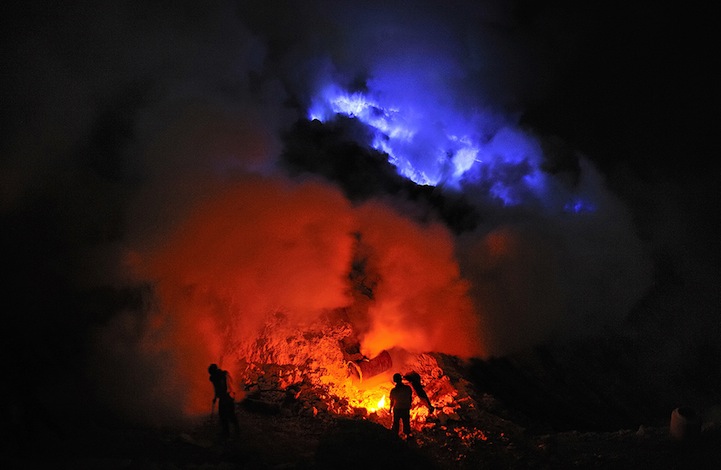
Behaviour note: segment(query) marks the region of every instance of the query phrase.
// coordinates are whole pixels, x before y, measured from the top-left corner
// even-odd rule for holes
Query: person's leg
[[[236,414],[234,412],[231,416],[231,423],[232,423],[234,427],[236,432],[239,432],[239,425]]]
[[[394,411],[393,414],[393,419],[392,430],[394,434],[398,434],[401,417],[400,413],[398,411]]]
[[[227,400],[221,400],[219,404],[219,415],[221,427],[221,436],[225,437],[229,436],[229,426],[231,419],[231,414],[232,408],[230,411]]]
[[[239,425],[236,413],[235,412],[235,404],[233,403],[232,402],[229,416],[229,420],[230,424],[232,424],[234,428],[236,433],[239,433]]]
[[[227,415],[223,414],[220,415],[221,433],[221,437],[225,437],[229,436],[229,421]]]
[[[411,436],[412,432],[410,424],[410,410],[405,410],[403,416],[402,415],[403,425],[403,431],[406,436]]]

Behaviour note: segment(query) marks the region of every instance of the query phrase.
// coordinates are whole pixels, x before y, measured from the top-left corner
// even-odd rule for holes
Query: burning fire
[[[384,408],[386,400],[385,401],[385,396],[386,395],[382,396],[380,400],[378,401],[376,409],[379,409]],[[374,409],[373,411],[375,411]]]
[[[374,404],[373,405],[371,399],[367,401],[371,401],[371,404],[360,403],[361,406],[371,413],[376,412],[385,408],[386,400],[385,395],[384,395]]]
[[[387,410],[386,389],[379,387],[369,390],[362,390],[350,384],[346,384],[333,388],[339,393],[346,395],[338,397],[348,401],[348,407],[344,408],[337,408],[334,410],[340,414],[353,414],[360,410],[365,410],[368,414],[373,413],[381,413]]]
[[[341,344],[351,338],[364,348],[355,352],[371,357],[393,348],[416,351],[434,351],[463,356],[482,355],[484,344],[468,290],[455,260],[451,235],[441,224],[420,225],[389,208],[372,203],[353,208],[340,192],[316,182],[297,184],[258,177],[222,190],[194,208],[163,248],[138,261],[139,274],[155,280],[154,291],[158,298],[157,331],[165,340],[155,346],[179,357],[173,374],[178,383],[190,384],[183,408],[190,415],[206,413],[208,380],[203,374],[209,363],[217,363],[251,389],[265,366],[272,365],[282,371],[274,384],[323,386],[330,395],[343,398],[329,406],[347,414],[354,407],[373,409],[387,389],[370,387],[363,376],[364,390],[359,391],[348,378],[348,359]]]

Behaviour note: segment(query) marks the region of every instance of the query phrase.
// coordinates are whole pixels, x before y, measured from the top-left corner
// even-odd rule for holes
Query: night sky
[[[360,226],[380,254],[385,243],[382,227],[420,240],[408,243],[420,254],[440,238],[444,249],[428,270],[453,265],[472,286],[457,309],[464,310],[467,302],[489,309],[484,321],[494,339],[477,353],[504,354],[554,337],[577,334],[597,309],[611,310],[615,324],[652,315],[661,351],[676,336],[664,358],[719,334],[721,254],[715,222],[719,220],[717,112],[712,96],[717,58],[710,6],[692,8],[683,3],[542,1],[370,2],[366,7],[331,1],[266,2],[26,2],[2,14],[2,149],[0,155],[0,204],[3,298],[3,364],[11,379],[5,393],[13,394],[17,380],[72,405],[102,404],[141,413],[155,404],[128,404],[127,394],[140,393],[160,373],[159,351],[148,352],[148,340],[157,332],[145,314],[154,310],[148,285],[196,268],[205,282],[234,275],[211,264],[215,251],[188,248],[208,242],[245,263],[243,275],[252,277],[255,255],[274,256],[272,246],[235,252],[228,233],[247,246],[259,246],[275,229],[262,213],[309,211],[326,227],[319,205],[337,217],[338,230]],[[307,110],[325,81],[362,91],[395,92],[418,88],[428,108],[448,99],[437,115],[450,111],[490,117],[493,138],[497,122],[540,141],[550,181],[587,189],[604,209],[582,221],[539,211],[531,203],[511,209],[496,205],[484,195],[434,192],[400,178],[367,146],[365,129],[354,122],[308,123]],[[507,241],[522,254],[499,267],[517,285],[549,282],[507,292],[509,303],[484,280],[490,273],[451,252],[472,254]],[[429,235],[397,214],[437,212],[444,227]],[[287,195],[277,181],[305,181],[306,173],[318,173],[328,180],[308,196],[303,187]],[[248,224],[179,237],[178,226],[189,231],[233,218],[238,213]],[[327,228],[330,252],[343,260],[349,248]],[[337,306],[343,299],[318,293],[311,306]],[[320,261],[308,277],[333,284]],[[399,83],[378,79],[397,72],[398,62],[408,67]],[[533,271],[556,265],[558,284]],[[98,370],[112,370],[116,377],[96,388]],[[217,219],[198,216],[198,206],[218,213]],[[600,332],[605,322],[593,322],[583,334]],[[236,194],[238,202],[226,205],[217,195]],[[203,365],[213,355],[206,351],[190,363]],[[354,156],[340,165],[332,158],[340,153]],[[264,310],[271,303],[258,300],[250,309]],[[344,270],[328,257],[331,274]],[[296,270],[308,265],[298,250]],[[531,315],[536,306],[553,321]],[[553,300],[540,298],[548,289],[558,293]],[[286,305],[303,304],[288,292]],[[299,280],[293,289],[314,291]],[[258,227],[266,231],[256,237],[247,235]]]

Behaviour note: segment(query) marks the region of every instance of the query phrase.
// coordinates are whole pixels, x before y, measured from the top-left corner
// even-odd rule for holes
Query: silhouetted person
[[[412,401],[412,391],[411,387],[403,383],[403,378],[400,373],[394,373],[393,380],[396,386],[390,392],[390,406],[393,416],[392,430],[395,434],[399,434],[400,422],[403,421],[403,433],[409,437],[411,436],[410,417],[410,412]]]
[[[430,400],[422,385],[420,376],[416,371],[412,371],[405,375],[404,379],[410,382],[413,389],[419,397],[421,399],[427,404],[428,409],[430,413],[433,413],[435,409]]]
[[[221,369],[215,364],[211,364],[208,369],[210,376],[209,380],[213,383],[214,391],[213,406],[218,400],[218,413],[221,426],[221,436],[225,438],[229,436],[229,425],[232,423],[237,433],[239,430],[239,426],[235,412],[235,404],[233,396],[231,395],[228,383],[228,375],[227,371]]]

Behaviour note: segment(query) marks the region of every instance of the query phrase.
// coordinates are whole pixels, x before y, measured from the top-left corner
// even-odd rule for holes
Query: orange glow
[[[353,390],[352,388],[347,391],[354,395],[347,397],[352,407],[357,408],[365,408],[369,413],[373,413],[385,410],[386,408],[386,398],[385,391],[381,389],[366,391],[362,391],[357,389]]]
[[[240,381],[234,362],[244,357],[249,360],[261,331],[272,317],[281,311],[295,334],[314,322],[326,311],[347,304],[347,269],[350,264],[352,244],[352,220],[348,203],[337,190],[318,184],[293,185],[286,182],[255,177],[247,179],[242,186],[229,187],[195,208],[160,249],[147,255],[137,267],[140,275],[152,279],[159,300],[158,325],[163,325],[154,333],[163,339],[157,342],[173,359],[174,375],[189,386],[182,407],[186,414],[206,414],[212,393],[206,370],[210,363],[218,363]],[[267,363],[277,362],[277,358],[258,358]],[[287,335],[278,331],[279,339],[284,340]]]
[[[251,383],[268,364],[287,370],[287,376],[277,377],[279,388],[302,383],[326,388],[329,394],[345,399],[329,405],[331,412],[350,413],[361,407],[369,412],[382,412],[391,381],[373,387],[363,378],[363,390],[351,381],[340,342],[347,338],[359,339],[362,355],[374,357],[383,350],[397,348],[413,354],[434,351],[466,357],[483,353],[478,322],[456,259],[452,236],[442,224],[420,224],[377,201],[354,207],[337,189],[318,182],[294,183],[279,178],[247,177],[198,203],[160,247],[138,255],[134,263],[140,278],[151,280],[157,300],[157,328],[150,325],[160,354],[170,358],[162,364],[179,384],[187,384],[184,393],[176,393],[186,414],[206,414],[212,391],[206,371],[211,362],[230,371],[238,390]],[[354,295],[348,273],[360,259],[373,296]],[[331,312],[351,311],[341,322]]]
[[[386,403],[385,395],[383,395],[374,406],[369,406],[365,408],[370,412],[374,412],[380,409],[384,409],[385,407],[385,401]]]
[[[373,254],[371,268],[381,276],[373,292],[375,301],[369,308],[369,327],[362,339],[366,355],[373,356],[383,349],[390,349],[396,346],[415,352],[436,351],[466,357],[485,355],[485,348],[480,338],[479,321],[468,294],[469,284],[462,278],[454,253],[452,234],[441,224],[418,224],[384,205],[371,202],[359,208],[358,217],[363,239]]]
[[[460,438],[469,445],[476,441],[487,441],[488,438],[484,431],[479,429],[459,427],[455,430]]]

